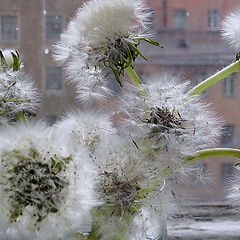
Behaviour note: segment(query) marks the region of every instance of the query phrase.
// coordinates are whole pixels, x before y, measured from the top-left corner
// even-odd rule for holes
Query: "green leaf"
[[[147,38],[141,37],[140,37],[138,38],[137,39],[145,41],[153,45],[158,46],[162,48],[163,48],[162,44],[161,46],[160,43],[157,42]]]
[[[122,87],[122,84],[120,78],[120,74],[119,70],[114,68],[114,66],[110,63],[109,62],[110,68],[114,74],[115,78],[121,87]]]
[[[13,71],[17,71],[20,70],[20,63],[19,54],[18,53],[16,54],[12,52],[11,53],[11,54],[13,58],[13,68],[12,66],[13,70]]]

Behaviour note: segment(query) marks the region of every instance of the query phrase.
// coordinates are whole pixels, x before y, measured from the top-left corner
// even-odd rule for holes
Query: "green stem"
[[[223,156],[231,157],[240,158],[240,151],[239,149],[223,148],[212,148],[214,149],[209,149],[198,151],[193,155],[186,158],[185,157],[184,164],[194,163],[192,162],[194,162],[198,160],[210,157],[214,157]]]
[[[125,68],[125,71],[134,85],[137,86],[141,85],[142,83],[137,74],[131,65],[129,67]]]
[[[220,71],[216,73],[202,82],[196,86],[191,90],[187,93],[187,96],[193,96],[199,94],[213,85],[219,81],[227,77],[233,73],[240,69],[240,60],[239,60],[235,62],[226,67]]]
[[[240,158],[240,151],[239,149],[223,148],[214,148],[212,149],[208,149],[195,152],[194,154],[185,158],[183,162],[184,165],[190,164],[202,159],[211,157],[215,157],[224,156],[231,157]],[[170,176],[174,173],[174,171],[178,169],[179,167],[178,165],[173,167],[168,167],[161,171],[160,175],[162,178],[166,178]]]

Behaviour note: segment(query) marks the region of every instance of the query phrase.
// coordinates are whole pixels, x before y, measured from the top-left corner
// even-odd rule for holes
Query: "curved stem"
[[[240,69],[240,60],[239,60],[235,62],[226,67],[220,71],[216,73],[202,82],[196,86],[191,90],[187,93],[187,96],[193,96],[198,94],[209,88],[209,87],[213,85],[219,81],[227,77],[233,73]]]
[[[141,85],[142,83],[137,74],[131,65],[129,67],[125,68],[125,71],[134,85],[137,86]]]
[[[195,152],[194,154],[185,158],[183,162],[184,165],[190,164],[202,159],[210,157],[214,157],[223,156],[231,157],[240,158],[240,151],[239,149],[223,148],[214,148],[212,149],[208,149]],[[175,170],[179,169],[179,165],[177,165],[173,167],[168,167],[161,171],[160,175],[162,178],[166,178],[173,174]]]
[[[240,158],[240,151],[239,149],[223,148],[216,148],[212,149],[209,149],[198,151],[193,155],[186,158],[185,157],[184,164],[188,164],[196,161],[202,159],[210,157],[214,157],[223,156],[231,157]]]

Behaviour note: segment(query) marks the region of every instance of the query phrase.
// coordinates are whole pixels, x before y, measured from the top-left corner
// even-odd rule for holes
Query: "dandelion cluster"
[[[196,171],[201,180],[203,171],[196,165],[190,173],[186,165],[199,157],[199,152],[216,145],[216,140],[221,132],[222,120],[216,116],[209,104],[203,103],[199,96],[189,96],[190,83],[168,73],[147,77],[142,85],[134,72],[132,64],[138,56],[144,57],[138,48],[142,40],[158,46],[159,44],[147,38],[150,31],[149,12],[143,0],[90,0],[79,9],[56,45],[54,56],[59,63],[64,65],[67,79],[76,83],[77,98],[85,105],[82,109],[65,114],[57,123],[50,127],[38,122],[28,122],[27,118],[33,115],[39,101],[38,96],[29,78],[25,73],[18,52],[14,50],[0,51],[0,199],[0,239],[45,240],[85,239],[112,240],[135,240],[166,239],[166,219],[171,215],[176,196],[173,192],[174,180]],[[108,101],[111,94],[108,84],[112,72],[121,87],[121,94],[115,97],[116,104],[107,112],[103,100]],[[128,70],[135,76],[131,83],[123,76]],[[238,195],[235,185],[232,189],[234,197]],[[225,36],[234,43],[226,29]],[[120,117],[117,122],[113,119],[118,113]],[[227,18],[224,23],[227,28],[230,23]],[[235,15],[230,15],[230,22],[234,21]]]

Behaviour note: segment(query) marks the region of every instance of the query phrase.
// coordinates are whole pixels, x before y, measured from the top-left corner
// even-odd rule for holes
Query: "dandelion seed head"
[[[81,21],[82,25],[79,28],[83,34],[93,47],[99,47],[99,43],[102,44],[106,43],[108,41],[114,41],[121,37],[127,37],[130,35],[137,35],[146,29],[147,22],[150,14],[145,11],[146,7],[145,3],[143,1],[135,0],[112,0],[114,1],[106,0],[94,0],[85,4],[83,8],[80,8],[77,14],[76,19],[80,24]]]
[[[43,124],[28,125],[30,126],[17,125],[1,130],[0,146],[0,159],[1,163],[0,170],[1,176],[0,181],[1,203],[0,210],[1,214],[0,221],[1,226],[0,231],[1,236],[6,236],[6,239],[13,239],[18,234],[24,239],[31,239],[46,240],[55,239],[73,239],[76,232],[83,231],[82,226],[86,225],[86,221],[90,220],[90,209],[98,203],[97,196],[94,185],[96,184],[96,170],[89,157],[89,153],[83,146],[79,146],[78,151],[73,150],[72,153],[52,136],[52,132]],[[50,230],[55,228],[55,232]],[[4,137],[7,133],[8,137]]]
[[[145,31],[147,33],[150,14],[147,9],[145,2],[141,0],[93,0],[84,4],[78,11],[76,15],[69,24],[67,29],[62,35],[60,40],[55,46],[54,58],[58,62],[65,65],[66,74],[71,81],[79,82],[80,100],[86,103],[91,102],[92,99],[96,99],[103,98],[109,94],[110,90],[104,83],[106,79],[96,82],[101,77],[93,80],[93,76],[88,74],[88,70],[97,66],[101,69],[113,71],[115,75],[119,77],[128,63],[134,61],[137,56],[136,49],[140,43],[141,37],[146,36]],[[83,77],[87,75],[87,79]]]
[[[16,120],[16,118],[19,113],[23,113],[30,116],[34,114],[34,110],[39,106],[40,100],[40,96],[33,84],[31,78],[22,71],[8,71],[0,73],[0,95],[1,107],[0,120],[1,124],[8,123]]]
[[[168,74],[163,74],[156,77],[150,77],[146,84],[136,93],[134,90],[131,97],[131,92],[123,96],[123,100],[121,105],[121,109],[126,109],[128,118],[123,123],[126,129],[135,140],[137,142],[141,142],[143,138],[148,142],[144,147],[149,158],[152,159],[157,158],[158,167],[163,168],[174,166],[181,163],[182,159],[196,151],[215,146],[217,137],[221,134],[222,122],[216,115],[208,104],[201,102],[200,97],[193,97],[183,100],[189,87],[189,82],[180,82],[178,78]],[[144,91],[146,95],[138,97],[134,95]]]
[[[226,16],[225,17],[222,23],[221,30],[221,34],[224,40],[225,39],[228,43],[229,45],[238,51],[240,50],[240,40],[239,42],[240,36],[240,11],[239,9],[230,13]]]

